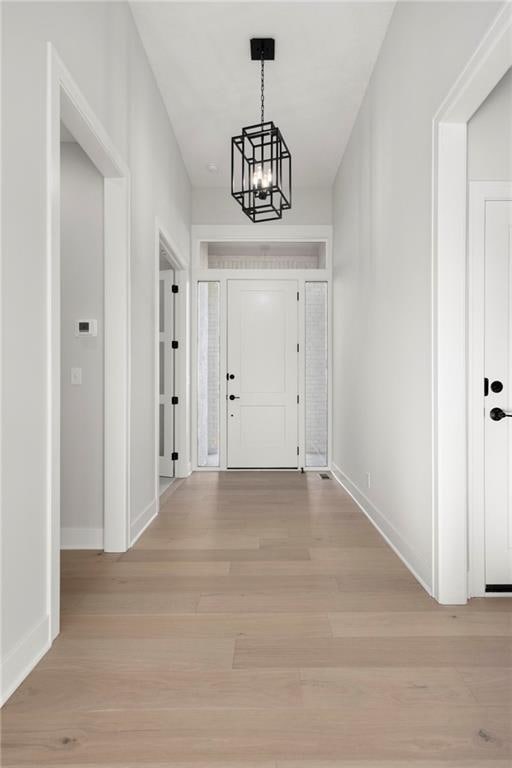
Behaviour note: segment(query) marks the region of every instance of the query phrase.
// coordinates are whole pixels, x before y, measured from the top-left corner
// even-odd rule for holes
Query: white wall
[[[83,548],[103,546],[104,436],[104,277],[103,226],[104,204],[104,179],[77,143],[61,143],[61,462],[61,547]],[[80,319],[96,319],[98,328],[97,337],[76,337],[75,322]],[[78,386],[71,384],[71,370],[74,366],[82,369],[82,384]]]
[[[469,122],[468,127],[468,179],[482,181],[489,180],[506,181],[512,179],[512,69],[510,69],[494,89]]]
[[[334,316],[333,457],[335,470],[429,589],[432,584],[432,406],[431,263],[431,230],[432,118],[497,12],[499,5],[486,3],[409,3],[397,4],[334,186]]]
[[[154,273],[155,215],[160,220],[185,258],[189,257],[190,185],[174,136],[127,3],[29,3],[3,2],[2,121],[2,223],[3,278],[2,287],[2,454],[3,464],[2,507],[3,513],[2,564],[4,689],[13,688],[48,642],[47,547],[48,463],[47,382],[46,189],[45,143],[46,43],[51,41],[131,170],[132,191],[131,328],[131,508],[132,522],[155,502],[154,329]]]
[[[250,224],[250,220],[245,215],[238,204],[231,196],[229,189],[221,188],[194,188],[192,199],[192,224]],[[330,224],[332,217],[332,188],[293,188],[292,209],[283,213],[283,218],[277,222],[266,222],[275,226],[299,224]]]

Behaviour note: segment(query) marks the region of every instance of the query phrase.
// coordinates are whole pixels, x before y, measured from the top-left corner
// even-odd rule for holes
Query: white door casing
[[[172,343],[174,339],[175,317],[175,302],[172,287],[174,283],[175,274],[173,269],[161,270],[159,277],[160,295],[160,329],[159,333],[160,351],[159,357],[160,365],[160,431],[159,476],[174,477],[174,462],[172,458],[175,442],[174,413],[175,407],[172,403],[172,398],[175,392],[175,352],[172,348]]]
[[[480,491],[475,491],[475,477],[468,468],[468,432],[474,431],[469,404],[473,396],[469,366],[471,325],[473,320],[466,301],[471,290],[467,266],[468,192],[467,161],[467,123],[512,65],[512,4],[505,3],[434,116],[432,127],[432,284],[433,388],[432,411],[433,475],[433,596],[442,604],[464,604],[469,596],[477,594],[474,572],[478,572],[477,583],[483,583],[483,556],[478,557],[478,549],[482,547],[482,529],[475,533],[475,509]],[[469,445],[470,462],[475,446]],[[481,398],[482,378],[478,381]]]
[[[484,344],[485,374],[489,381],[488,395],[484,399],[485,426],[484,431],[485,459],[485,575],[487,590],[494,585],[512,585],[512,337],[512,200],[486,201],[485,210],[485,297],[485,340]],[[502,413],[509,413],[511,417],[502,417]],[[492,416],[502,418],[493,421]]]
[[[298,335],[297,280],[229,280],[228,285],[227,350],[227,422],[228,468],[298,468]]]

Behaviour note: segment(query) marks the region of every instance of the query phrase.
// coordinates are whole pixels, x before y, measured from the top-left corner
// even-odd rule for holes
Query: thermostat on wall
[[[97,336],[97,321],[93,319],[88,320],[79,320],[75,321],[75,336]]]

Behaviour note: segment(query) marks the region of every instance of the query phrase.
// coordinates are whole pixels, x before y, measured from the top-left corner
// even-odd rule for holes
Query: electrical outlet
[[[367,489],[370,489],[371,487],[371,474],[372,473],[368,472],[366,474],[366,483]]]
[[[82,383],[82,369],[79,367],[73,367],[75,368],[71,368],[71,384],[74,386],[80,386]]]

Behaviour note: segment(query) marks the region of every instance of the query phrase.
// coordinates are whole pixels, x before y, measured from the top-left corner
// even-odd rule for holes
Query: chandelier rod
[[[264,53],[262,47],[261,58],[261,123],[264,124]]]

